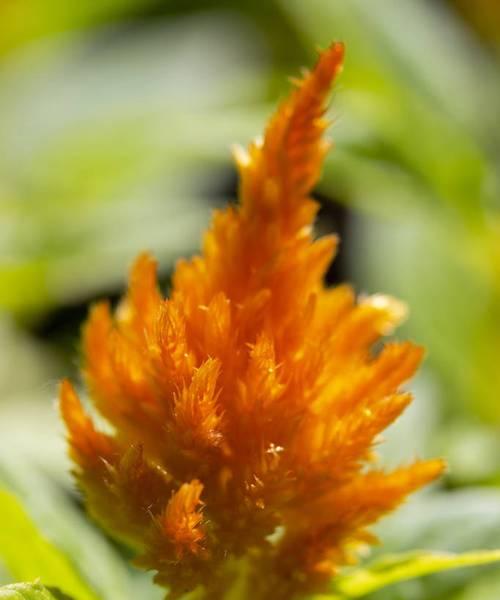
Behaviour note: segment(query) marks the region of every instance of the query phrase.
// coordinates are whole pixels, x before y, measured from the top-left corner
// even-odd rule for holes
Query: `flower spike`
[[[170,299],[165,299],[158,290],[155,259],[143,253],[131,269],[129,291],[113,315],[107,303],[96,304],[83,331],[84,377],[95,408],[109,422],[111,433],[103,433],[93,424],[68,381],[61,384],[60,403],[76,477],[92,516],[108,530],[137,549],[136,565],[156,571],[155,581],[169,588],[169,597],[178,598],[197,587],[205,599],[217,600],[243,576],[254,600],[288,600],[324,590],[339,567],[356,559],[356,548],[377,541],[367,528],[402,502],[407,495],[438,477],[444,468],[441,460],[419,461],[387,473],[374,465],[374,446],[380,433],[404,411],[412,397],[400,388],[413,375],[422,358],[422,349],[409,342],[389,342],[376,354],[372,345],[393,330],[406,315],[405,305],[381,294],[357,299],[349,285],[326,289],[323,278],[337,248],[336,236],[314,239],[312,225],[319,206],[310,196],[330,144],[324,139],[326,102],[333,82],[342,69],[343,44],[335,43],[321,53],[315,67],[301,79],[270,121],[262,139],[234,151],[240,176],[239,205],[215,212],[200,256],[177,262]]]

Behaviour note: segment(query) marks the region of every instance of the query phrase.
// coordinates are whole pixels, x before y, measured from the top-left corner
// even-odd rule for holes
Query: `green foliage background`
[[[41,561],[57,575],[42,582],[80,598],[153,600],[162,596],[146,576],[130,570],[125,555],[86,519],[68,473],[62,430],[53,406],[57,379],[76,373],[79,329],[90,300],[121,294],[129,261],[145,247],[158,255],[165,285],[175,258],[195,251],[212,207],[233,199],[237,189],[229,149],[233,142],[245,143],[261,130],[267,116],[288,88],[286,78],[313,61],[315,48],[337,38],[347,43],[346,65],[333,101],[335,151],[330,156],[317,194],[323,207],[317,229],[339,230],[344,244],[330,279],[352,281],[360,292],[389,292],[407,301],[412,315],[399,336],[408,336],[427,347],[426,366],[413,385],[417,400],[380,446],[385,464],[393,465],[415,456],[445,455],[451,468],[443,483],[416,498],[378,528],[384,544],[373,557],[418,549],[456,552],[500,548],[500,127],[500,10],[496,1],[369,0],[176,0],[82,0],[8,0],[0,4],[0,484],[17,498],[0,495],[0,583],[35,579]],[[361,594],[374,600],[497,600],[500,596],[500,573],[497,565],[433,575]],[[1,591],[0,598],[49,598],[52,591]],[[7,525],[15,522],[18,533],[36,540],[14,549]],[[342,579],[333,594],[350,594]],[[40,558],[49,547],[51,558]]]

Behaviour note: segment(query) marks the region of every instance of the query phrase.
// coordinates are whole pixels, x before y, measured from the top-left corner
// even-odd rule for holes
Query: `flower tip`
[[[236,163],[238,167],[242,168],[247,167],[250,163],[250,157],[248,153],[245,148],[238,144],[233,144],[231,147],[231,151],[233,158]]]
[[[426,485],[437,479],[444,474],[447,469],[447,462],[440,458],[418,461],[414,466],[415,470],[414,475],[418,487]]]
[[[83,326],[84,337],[85,343],[91,342],[88,338],[89,334],[94,334],[89,336],[94,343],[92,346],[92,351],[86,346],[85,351],[85,355],[92,356],[96,342],[98,347],[103,340],[102,338],[107,336],[108,331],[111,325],[111,309],[109,301],[105,300],[101,300],[94,303],[90,307],[88,321]],[[101,334],[96,336],[96,333]]]
[[[317,68],[324,67],[329,74],[329,78],[333,78],[340,73],[343,67],[345,52],[345,46],[343,42],[336,41],[330,44],[330,46],[325,50],[319,49],[319,59]]]
[[[362,298],[361,304],[371,307],[380,313],[381,316],[384,316],[380,323],[380,334],[384,335],[388,335],[392,333],[394,329],[407,319],[409,311],[406,303],[389,295],[383,294],[375,294]]]
[[[157,261],[155,257],[148,251],[141,251],[135,258],[131,264],[130,272],[132,275],[137,272],[137,273],[141,273],[145,270],[156,270],[157,266]]]
[[[77,395],[72,385],[68,379],[63,379],[60,384],[59,389],[59,407],[61,415],[68,428],[77,423],[81,423],[84,418],[84,415],[82,407]]]
[[[157,274],[158,264],[156,259],[148,252],[141,252],[135,259],[130,267],[129,276],[129,294],[132,304],[137,303],[142,309],[141,302],[146,302],[150,298],[152,291],[156,290],[157,280]]]
[[[440,476],[445,474],[448,470],[448,465],[447,461],[441,458],[438,458],[431,461],[430,462],[434,463],[432,468],[436,474],[435,478],[440,477]]]
[[[345,56],[345,44],[341,41],[335,41],[331,43],[329,47],[329,51],[338,58],[342,60]]]

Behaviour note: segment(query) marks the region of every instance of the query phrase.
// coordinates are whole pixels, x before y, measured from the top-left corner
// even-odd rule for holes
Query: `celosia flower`
[[[169,587],[174,597],[202,585],[208,598],[222,598],[238,573],[244,573],[253,599],[288,599],[321,589],[339,566],[353,560],[357,546],[376,541],[366,528],[399,504],[411,492],[437,477],[444,467],[440,460],[419,461],[387,473],[375,466],[373,448],[377,435],[398,417],[412,399],[399,387],[414,373],[423,350],[409,342],[391,342],[374,354],[373,343],[393,330],[404,315],[404,307],[392,298],[377,295],[357,301],[349,285],[326,289],[322,279],[338,245],[335,236],[313,239],[312,224],[318,207],[310,195],[329,145],[322,136],[328,124],[323,115],[331,83],[342,67],[343,47],[337,42],[321,54],[313,72],[306,74],[270,121],[263,139],[235,152],[241,180],[239,205],[216,212],[204,238],[202,255],[177,264],[170,299],[163,298],[157,286],[155,261],[147,254],[140,255],[132,269],[128,293],[113,316],[107,303],[94,305],[84,331],[84,376],[95,407],[112,426],[112,434],[97,430],[67,380],[61,386],[61,412],[66,423],[75,473],[91,514],[102,526],[137,549],[137,565],[157,571],[156,582]]]

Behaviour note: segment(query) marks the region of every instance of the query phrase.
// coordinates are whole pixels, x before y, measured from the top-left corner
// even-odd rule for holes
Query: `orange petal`
[[[174,545],[176,557],[181,558],[186,552],[196,554],[201,551],[201,542],[205,539],[202,525],[203,517],[201,510],[203,504],[200,498],[204,486],[197,480],[193,480],[189,483],[184,483],[172,496],[158,522],[162,536]]]
[[[103,459],[108,460],[114,455],[115,451],[114,443],[110,437],[96,430],[91,419],[84,411],[80,401],[74,389],[68,380],[63,380],[60,386],[59,401],[60,411],[67,428],[71,454],[74,460],[84,469],[100,468]]]
[[[306,224],[293,222],[293,209],[290,205],[296,202],[297,197],[301,198],[307,195],[317,180],[321,164],[328,146],[321,138],[328,123],[322,118],[325,108],[325,102],[333,80],[341,69],[344,51],[342,44],[334,43],[320,55],[319,59],[313,70],[298,83],[297,88],[279,108],[267,127],[263,143],[255,143],[251,145],[246,155],[241,153],[238,162],[241,178],[242,211],[245,216],[255,218],[258,212],[263,216],[276,211],[285,212],[295,228]]]
[[[220,371],[220,363],[214,359],[208,359],[195,371],[190,384],[182,389],[175,399],[173,418],[176,437],[184,449],[197,448],[203,448],[220,445],[222,439],[221,424],[222,419],[221,410],[218,404],[218,396],[217,381]]]
[[[151,327],[155,319],[158,306],[162,299],[157,285],[157,261],[147,253],[142,253],[135,260],[130,272],[128,293],[117,312],[117,320],[131,330],[140,341]]]

